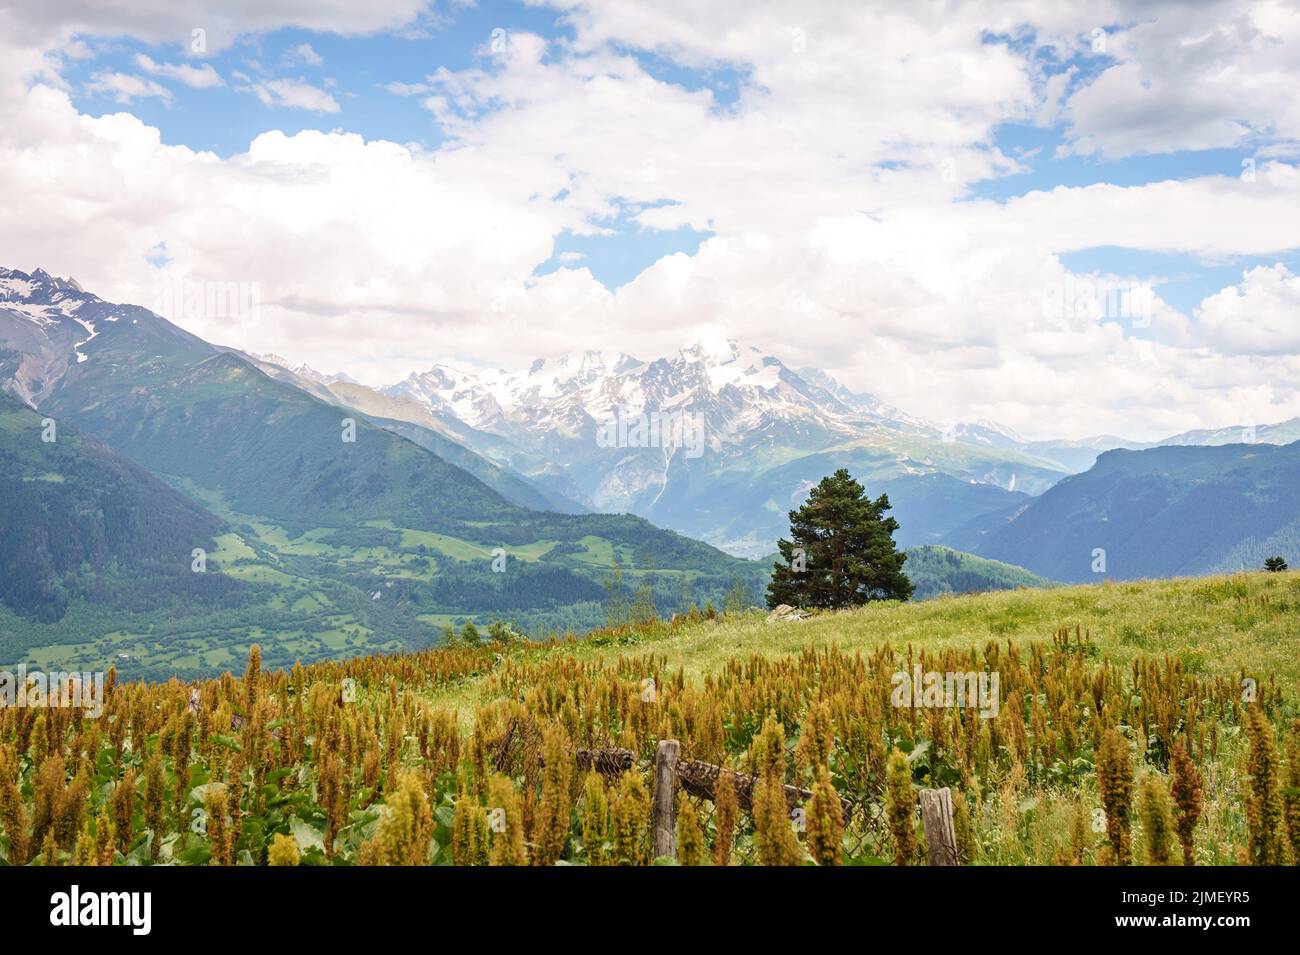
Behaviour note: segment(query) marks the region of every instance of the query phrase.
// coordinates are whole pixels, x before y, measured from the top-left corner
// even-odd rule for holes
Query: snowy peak
[[[436,364],[427,371],[410,375],[401,382],[383,388],[382,392],[390,397],[409,396],[420,402],[436,415],[449,415],[475,428],[488,428],[504,417],[498,398],[479,376],[448,365]]]
[[[536,359],[521,381],[503,371],[496,373],[502,383],[510,382],[516,387],[507,387],[504,394],[500,395],[505,406],[513,410],[519,401],[536,398],[554,398],[568,394],[609,377],[621,374],[643,363],[623,353],[589,350],[572,352],[553,359]]]
[[[913,422],[869,396],[855,396],[827,375],[808,380],[762,349],[713,335],[688,344],[667,355],[646,362],[619,352],[581,351],[534,361],[522,372],[472,370],[437,364],[383,390],[388,396],[411,396],[437,415],[450,415],[475,428],[500,434],[533,449],[554,448],[554,440],[588,439],[599,424],[615,417],[666,412],[688,412],[702,415],[707,434],[721,442],[743,444],[784,434],[792,440],[819,443],[851,437],[860,427],[886,421]]]
[[[339,372],[331,374],[320,372],[307,363],[294,363],[280,355],[273,353],[263,354],[249,353],[250,357],[260,362],[271,364],[288,371],[299,377],[312,382],[325,385],[341,382],[356,384],[357,382],[345,373]]]
[[[777,387],[781,380],[784,367],[778,359],[768,356],[754,346],[743,347],[731,338],[705,338],[679,349],[676,364],[681,368],[685,379],[706,382],[708,391],[715,396],[728,386],[744,389],[752,388],[771,390]]]
[[[949,429],[945,429],[945,435],[967,443],[977,444],[999,448],[1020,448],[1026,443],[1013,429],[987,419],[980,419],[974,422],[958,422]]]
[[[701,362],[709,366],[727,365],[741,358],[741,348],[735,339],[720,337],[704,337],[680,349],[679,354],[689,362]],[[758,349],[751,346],[748,351],[757,354],[761,354]]]
[[[93,300],[98,301],[97,297],[86,293],[75,279],[54,276],[39,268],[29,274],[19,270],[0,268],[0,304],[20,303],[32,306],[65,306]]]

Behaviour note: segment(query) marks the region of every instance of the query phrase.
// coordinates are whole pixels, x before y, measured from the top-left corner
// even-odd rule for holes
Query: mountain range
[[[441,429],[449,437],[539,488],[551,502],[603,511],[628,511],[742,557],[766,555],[787,526],[787,514],[822,476],[841,466],[891,498],[902,545],[944,544],[973,550],[989,530],[1009,520],[1065,477],[1089,470],[1106,451],[1235,443],[1284,444],[1300,439],[1300,419],[1269,425],[1188,432],[1151,443],[1105,435],[1083,440],[1025,440],[1009,428],[988,420],[942,425],[904,413],[868,393],[855,393],[819,369],[791,369],[778,358],[730,339],[687,346],[673,355],[646,361],[618,353],[583,352],[532,363],[527,370],[475,372],[440,364],[381,389],[329,386],[343,403],[378,403],[381,395],[400,403],[387,408],[390,417]],[[698,446],[601,442],[610,421],[655,417],[689,416],[700,425]]]
[[[1286,445],[1236,444],[1197,446],[1166,446],[1140,451],[1117,450],[1103,453],[1089,471],[1065,479],[1006,522],[989,530],[983,540],[963,542],[981,556],[1014,563],[1057,581],[1082,582],[1108,577],[1123,579],[1182,576],[1260,568],[1268,556],[1281,555],[1294,566],[1300,553],[1300,441]]]
[[[197,674],[238,660],[236,648],[271,632],[281,638],[268,650],[282,662],[368,650],[426,645],[447,622],[505,617],[535,632],[582,630],[603,622],[613,586],[626,602],[641,587],[665,610],[691,602],[720,601],[737,583],[756,596],[766,569],[632,516],[552,510],[534,488],[431,428],[364,414],[290,371],[205,342],[144,308],[105,302],[71,281],[46,274],[0,270],[0,381],[9,404],[29,409],[25,426],[0,432],[8,480],[20,482],[31,505],[24,521],[6,525],[0,552],[20,563],[36,538],[64,535],[60,514],[80,512],[90,533],[109,525],[108,498],[132,510],[184,499],[190,521],[170,520],[169,550],[155,559],[191,574],[191,553],[204,553],[204,574],[242,583],[245,603],[202,618],[179,616],[164,602],[124,600],[120,608],[94,601],[75,576],[112,577],[125,593],[148,583],[111,552],[42,559],[14,593],[1,594],[0,628],[7,645],[34,654],[41,646],[85,647],[102,658],[106,647],[130,660],[147,655],[154,673]],[[29,421],[53,421],[61,437],[46,445]],[[85,459],[108,454],[121,480],[101,480],[110,465]],[[128,484],[98,493],[99,484]]]
[[[196,674],[238,662],[240,646],[274,634],[270,663],[428,644],[446,624],[507,618],[533,633],[586,629],[643,590],[665,614],[739,590],[757,599],[770,569],[769,555],[813,483],[844,466],[874,494],[888,493],[920,595],[1096,579],[1095,550],[1107,554],[1102,576],[1125,578],[1253,567],[1275,552],[1296,560],[1299,422],[1192,432],[1145,444],[1111,436],[1079,441],[1028,441],[993,421],[942,425],[913,416],[815,369],[790,367],[774,356],[728,339],[699,342],[653,360],[596,351],[538,360],[519,372],[473,370],[441,364],[380,389],[284,359],[208,343],[140,306],[105,302],[70,279],[0,268],[0,478],[21,511],[0,522],[0,648],[35,659],[135,660],[151,674]],[[59,442],[37,440],[46,422],[57,424]]]

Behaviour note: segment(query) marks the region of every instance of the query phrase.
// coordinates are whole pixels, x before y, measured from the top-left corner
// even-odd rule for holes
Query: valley
[[[638,613],[669,618],[696,608],[759,604],[790,512],[820,478],[842,466],[890,500],[918,598],[1084,581],[1251,569],[1275,553],[1296,560],[1296,454],[1292,423],[1256,428],[1254,445],[1226,443],[1231,429],[1193,433],[1133,450],[1112,450],[1131,441],[1028,442],[990,421],[940,427],[734,341],[696,344],[654,361],[594,352],[535,362],[525,374],[470,373],[443,366],[379,390],[290,361],[214,346],[140,306],[106,303],[68,278],[0,269],[0,458],[13,491],[0,556],[12,568],[0,604],[0,652],[36,665],[117,666],[125,676],[192,679],[237,666],[256,642],[269,666],[426,649],[466,626],[504,624],[533,639],[579,635]],[[164,535],[168,545],[143,554],[123,530],[134,522],[141,541]],[[43,446],[38,434],[46,420],[57,423],[63,442]],[[673,421],[653,442],[640,422]],[[1091,562],[1097,548],[1110,560],[1099,574]]]

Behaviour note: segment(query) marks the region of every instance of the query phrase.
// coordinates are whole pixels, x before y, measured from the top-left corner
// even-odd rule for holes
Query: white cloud
[[[413,96],[429,92],[430,88],[428,84],[422,83],[416,83],[414,84],[395,81],[383,84],[383,88],[395,95],[404,96]]]
[[[88,90],[99,94],[111,96],[117,103],[128,104],[140,98],[158,98],[167,103],[172,102],[173,97],[169,90],[154,81],[135,75],[109,71],[101,71],[93,74],[85,86]]]
[[[1065,105],[1075,152],[1111,157],[1170,152],[1183,149],[1239,148],[1265,137],[1293,141],[1300,140],[1300,108],[1295,97],[1281,92],[1300,86],[1300,21],[1293,4],[1282,0],[1244,3],[1226,0],[1212,3],[1128,3],[1114,6],[1108,23],[1123,23],[1107,37],[1106,53],[1114,61],[1095,79],[1072,94]]]
[[[158,43],[174,43],[188,51],[194,28],[203,29],[208,54],[227,47],[239,37],[292,26],[308,30],[353,35],[401,27],[417,22],[432,5],[431,0],[368,0],[363,4],[350,0],[314,0],[310,4],[295,0],[180,0],[149,2],[76,0],[45,0],[37,4],[24,4],[20,15],[11,15],[8,36],[19,44],[48,43],[54,37],[70,38],[75,35],[116,36],[127,35]]]
[[[209,88],[224,85],[224,81],[211,65],[206,63],[196,67],[188,64],[159,63],[145,54],[137,54],[135,61],[138,67],[148,73],[167,77],[178,81],[191,88]]]
[[[310,43],[302,43],[292,47],[285,52],[282,59],[291,64],[301,64],[318,67],[324,64],[324,59],[314,49]]]
[[[1300,170],[1288,161],[1261,162],[1253,183],[1232,174],[1135,186],[1060,187],[1002,203],[967,199],[969,183],[1016,167],[991,144],[999,122],[1048,122],[1058,103],[1096,150],[1156,150],[1175,133],[1131,117],[1106,124],[1069,81],[1051,81],[1022,45],[986,41],[989,34],[1025,37],[1028,26],[1069,52],[1085,43],[1093,22],[1130,22],[1115,4],[1083,10],[994,3],[953,7],[833,5],[687,4],[572,6],[573,44],[518,33],[498,50],[485,38],[479,68],[445,71],[391,90],[420,97],[450,140],[434,152],[341,132],[264,133],[230,159],[171,145],[129,113],[82,117],[54,83],[4,84],[7,75],[36,76],[47,60],[20,47],[0,72],[0,262],[45,266],[114,299],[150,304],[161,278],[260,282],[262,309],[255,317],[174,316],[199,335],[384,382],[439,359],[471,355],[509,366],[575,348],[611,348],[647,357],[670,351],[702,328],[721,328],[797,364],[815,364],[906,409],[937,419],[993,417],[1031,436],[1112,432],[1147,438],[1195,427],[1300,415],[1300,345],[1275,333],[1268,349],[1241,337],[1230,316],[1249,313],[1279,333],[1294,279],[1248,274],[1237,288],[1209,298],[1193,321],[1156,300],[1148,329],[1113,319],[1100,307],[1052,308],[1049,291],[1073,280],[1058,257],[1069,250],[1114,244],[1214,258],[1269,254],[1300,246]],[[711,231],[695,255],[667,255],[614,293],[594,279],[600,248],[539,279],[532,271],[553,257],[559,233],[607,234],[611,218],[629,210],[638,227]],[[705,85],[686,88],[647,70],[628,48],[648,48],[706,78],[739,68],[736,102],[723,105]],[[338,112],[333,95],[304,81],[230,76],[271,105]],[[1167,77],[1142,35],[1111,37],[1118,61]],[[1290,89],[1279,71],[1266,103],[1245,121],[1283,129]],[[357,13],[334,8],[332,29],[360,29]],[[160,271],[145,258],[164,240],[171,261]],[[1122,132],[1125,125],[1153,135],[1141,149]],[[1179,75],[1193,98],[1204,93],[1186,69]]]
[[[263,104],[269,107],[302,109],[311,111],[333,113],[340,111],[340,105],[328,92],[301,79],[285,79],[254,81],[249,88]]]
[[[1272,267],[1257,267],[1246,272],[1239,284],[1228,287],[1205,299],[1197,310],[1197,329],[1205,342],[1225,353],[1285,356],[1300,353],[1300,278],[1290,273],[1285,266],[1279,264]]]

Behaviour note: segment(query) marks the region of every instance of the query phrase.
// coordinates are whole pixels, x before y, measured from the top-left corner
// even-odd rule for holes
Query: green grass
[[[664,637],[641,640],[637,647],[578,644],[570,648],[525,650],[526,656],[562,652],[580,659],[611,659],[643,649],[666,657],[669,671],[683,670],[687,680],[699,683],[734,657],[755,654],[777,658],[813,646],[835,646],[847,651],[869,651],[887,642],[900,649],[912,644],[935,648],[980,645],[990,640],[1020,643],[1048,640],[1060,627],[1079,628],[1090,635],[1105,658],[1125,664],[1141,654],[1178,656],[1190,671],[1204,676],[1233,675],[1243,670],[1293,686],[1300,680],[1300,573],[1258,573],[1227,576],[1074,586],[1045,590],[1016,590],[905,603],[885,602],[850,611],[819,615],[800,623],[768,624],[760,611],[693,626]],[[463,711],[490,701],[479,694],[481,677],[447,689],[436,702]]]
[[[236,533],[231,532],[217,537],[215,541],[219,548],[210,556],[214,562],[223,564],[230,563],[240,560],[255,560],[257,556],[256,551],[251,547]]]

